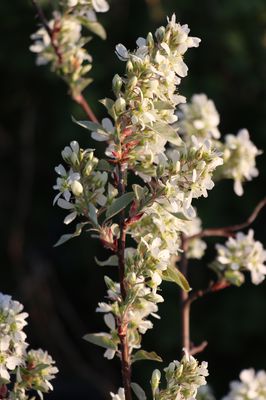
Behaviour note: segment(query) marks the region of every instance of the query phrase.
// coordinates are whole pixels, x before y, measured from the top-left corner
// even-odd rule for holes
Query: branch
[[[181,331],[182,349],[185,348],[190,353],[190,309],[189,294],[185,291],[181,289],[180,298],[181,320]],[[180,270],[185,277],[187,277],[188,261],[186,256],[187,248],[188,243],[183,234],[180,240],[182,240],[181,245],[181,249],[183,250],[180,263]]]
[[[246,221],[242,223],[234,225],[222,227],[220,228],[215,228],[205,229],[198,233],[186,238],[189,241],[195,239],[195,238],[210,237],[218,236],[223,237],[228,237],[233,236],[234,232],[241,230],[251,225],[256,219],[261,210],[266,206],[266,198],[264,198],[264,199],[260,201]]]
[[[63,56],[57,43],[56,39],[56,35],[60,29],[60,26],[55,22],[54,27],[55,28],[51,29],[48,23],[44,13],[42,9],[39,5],[36,0],[31,0],[31,1],[37,12],[39,18],[43,26],[50,38],[52,47],[53,47],[55,54],[56,55],[58,60],[58,64],[61,65],[63,62]],[[80,93],[76,95],[72,95],[72,99],[78,104],[82,107],[88,118],[90,121],[98,123],[98,120],[88,103],[85,99],[83,95]]]
[[[193,346],[190,351],[190,355],[194,355],[204,351],[208,344],[208,342],[207,341],[203,341],[200,345],[196,346]]]
[[[119,323],[118,332],[119,337],[121,346],[121,361],[123,384],[125,392],[125,400],[131,400],[131,370],[129,348],[128,344],[127,331],[128,321],[125,314]],[[119,263],[119,274],[120,288],[122,299],[122,301],[125,301],[127,295],[125,277],[125,251],[126,233],[125,214],[125,210],[122,210],[119,215],[119,225],[120,235],[118,241],[118,252],[117,252]],[[126,175],[124,170],[123,172],[123,165],[120,160],[117,165],[118,191],[120,197],[125,193],[125,183]]]
[[[99,123],[99,122],[96,116],[92,110],[88,103],[82,94],[81,93],[77,95],[73,95],[72,98],[75,102],[81,106],[85,112],[87,116],[92,122]]]

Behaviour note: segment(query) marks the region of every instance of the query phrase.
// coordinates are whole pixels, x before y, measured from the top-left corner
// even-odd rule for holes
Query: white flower
[[[7,335],[15,342],[20,341],[24,342],[26,338],[26,334],[23,331],[24,326],[28,324],[25,320],[28,316],[27,312],[22,312],[23,308],[23,305],[17,301],[12,300],[11,296],[0,293],[0,335]]]
[[[246,369],[241,372],[239,378],[240,376],[240,381],[234,381],[230,383],[230,393],[221,400],[266,400],[266,372],[263,370],[261,370],[256,373],[254,369]]]
[[[111,392],[110,394],[113,400],[125,400],[125,395],[124,388],[119,388],[118,392],[119,393],[115,394]]]
[[[50,381],[55,378],[55,374],[58,372],[58,368],[54,366],[55,362],[52,358],[47,351],[43,351],[41,348],[37,350],[30,350],[27,355],[27,365],[31,367],[31,371],[36,367],[36,372],[31,373],[29,380],[29,384],[30,388],[40,390],[43,392],[47,392],[54,389]],[[38,365],[46,365],[45,367],[39,370],[37,369]]]
[[[243,283],[244,279],[242,272],[247,271],[251,272],[251,281],[256,285],[260,284],[265,279],[266,273],[266,265],[264,264],[266,260],[266,252],[260,242],[254,240],[254,234],[253,230],[249,230],[248,234],[246,235],[241,232],[237,233],[236,238],[229,238],[225,245],[218,244],[216,245],[217,255],[216,261],[211,266],[218,274],[221,274],[232,283],[234,284],[236,279],[240,279],[239,284]]]
[[[220,171],[223,177],[234,180],[234,189],[235,193],[239,196],[243,196],[243,189],[242,182],[249,181],[253,178],[258,176],[258,171],[256,167],[256,157],[262,152],[250,141],[248,129],[241,129],[236,136],[231,134],[226,135],[225,139],[224,148],[224,164]]]
[[[191,102],[187,104],[180,105],[179,121],[178,125],[180,129],[180,133],[184,136],[184,141],[189,142],[192,135],[196,136],[199,140],[210,139],[216,139],[220,138],[220,133],[218,129],[220,118],[218,113],[212,100],[208,99],[205,94],[197,94],[192,96]]]

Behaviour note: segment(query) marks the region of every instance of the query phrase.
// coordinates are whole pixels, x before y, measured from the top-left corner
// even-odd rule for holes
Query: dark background
[[[115,277],[116,271],[94,266],[94,255],[103,258],[101,246],[85,235],[55,250],[52,244],[69,229],[63,225],[64,211],[52,206],[54,177],[54,166],[60,163],[60,152],[71,140],[76,139],[85,147],[95,146],[86,132],[71,122],[71,115],[80,118],[85,116],[67,95],[67,87],[46,67],[35,67],[35,55],[29,53],[30,36],[36,29],[35,13],[28,0],[13,0],[0,2],[0,65],[1,87],[0,95],[1,217],[1,291],[10,294],[23,303],[30,314],[27,332],[31,346],[47,349],[56,360],[60,370],[51,399],[100,399],[109,398],[108,391],[115,390],[120,384],[119,362],[103,359],[101,349],[85,342],[81,338],[86,332],[96,332],[103,329],[102,316],[93,312],[104,295],[103,275],[110,273]],[[84,94],[99,118],[106,116],[104,109],[97,101],[106,96],[111,96],[111,79],[116,72],[122,73],[124,66],[115,56],[114,48],[118,41],[133,49],[136,39],[165,22],[165,16],[176,12],[178,21],[189,24],[193,35],[203,39],[199,49],[189,50],[186,59],[190,73],[182,82],[180,92],[190,98],[191,94],[204,92],[214,100],[221,115],[221,132],[236,133],[239,128],[247,127],[257,147],[263,149],[266,143],[266,0],[161,0],[112,0],[110,12],[99,17],[108,31],[108,40],[104,42],[97,38],[89,45],[95,61],[92,73],[95,80]],[[256,287],[248,283],[240,288],[231,288],[198,301],[192,308],[192,338],[196,344],[207,338],[209,346],[199,358],[209,361],[209,382],[214,388],[218,398],[227,392],[228,382],[236,378],[240,370],[248,367],[265,368],[266,328],[266,283]],[[206,227],[242,222],[265,193],[265,154],[258,158],[259,177],[246,185],[244,198],[238,198],[233,194],[232,182],[220,182],[207,199],[198,201],[196,205]],[[164,359],[164,365],[178,357],[178,290],[173,284],[163,284],[165,303],[160,306],[161,321],[155,321],[155,328],[144,336],[144,347],[148,350],[156,350]],[[191,261],[191,285],[196,288],[206,285],[209,274],[206,268],[214,253],[212,244],[203,262]],[[134,368],[134,380],[147,387],[152,370],[159,365],[142,362]],[[265,243],[265,210],[254,224],[257,239]],[[98,151],[103,151],[100,144],[96,144]],[[47,15],[52,11],[46,6]]]

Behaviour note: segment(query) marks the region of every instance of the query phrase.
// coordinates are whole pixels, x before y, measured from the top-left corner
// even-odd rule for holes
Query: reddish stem
[[[119,337],[121,346],[121,365],[123,384],[125,392],[125,400],[132,400],[131,391],[131,367],[129,349],[127,335],[127,330],[128,324],[127,319],[125,314],[122,319],[119,323],[118,332]],[[125,279],[125,255],[126,233],[125,214],[125,210],[122,210],[119,215],[119,225],[120,235],[118,241],[118,252],[117,252],[119,264],[119,273],[120,289],[123,302],[126,300],[127,292],[126,284]],[[126,178],[122,163],[118,161],[117,168],[118,190],[119,196],[122,196],[125,192],[125,180]]]

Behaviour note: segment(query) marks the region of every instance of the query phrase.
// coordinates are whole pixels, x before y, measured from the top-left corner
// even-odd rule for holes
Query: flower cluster
[[[196,398],[198,400],[215,400],[215,398],[213,394],[212,390],[209,385],[204,385],[206,386],[201,386],[198,391]]]
[[[27,351],[26,335],[23,330],[24,326],[28,323],[25,320],[29,314],[23,312],[23,306],[17,301],[12,300],[10,296],[0,293],[0,386],[5,388],[10,400],[29,400],[27,392],[33,389],[41,393],[45,393],[53,389],[50,382],[55,376],[59,369],[53,366],[54,362],[47,352],[40,350],[33,350]],[[15,375],[15,382],[11,375]]]
[[[111,184],[107,185],[108,176],[107,172],[98,170],[99,161],[94,155],[93,150],[89,149],[83,150],[76,141],[71,141],[70,146],[66,146],[62,153],[63,159],[69,167],[68,171],[61,163],[55,169],[59,176],[54,187],[55,190],[59,191],[55,197],[54,201],[59,207],[71,211],[64,220],[65,224],[69,224],[79,215],[90,215],[91,206],[96,213],[97,207],[106,205],[113,199],[117,192]],[[106,185],[107,186],[107,193],[106,194]]]
[[[221,135],[218,129],[220,118],[213,101],[207,98],[206,94],[196,94],[192,96],[190,103],[180,105],[179,107],[181,111],[178,112],[179,122],[178,121],[179,132],[187,144],[191,140],[191,136],[196,136],[198,140],[213,139],[219,139]]]
[[[154,400],[162,400],[166,399],[171,400],[195,400],[198,388],[206,384],[206,380],[205,377],[208,376],[208,364],[205,362],[200,363],[193,357],[186,352],[180,362],[176,361],[171,362],[168,367],[164,369],[166,382],[166,389],[160,389],[159,385],[161,377],[161,374],[159,370],[154,370],[151,380],[151,384]]]
[[[251,141],[247,129],[240,130],[237,135],[230,134],[225,136],[224,142],[220,141],[220,132],[218,128],[220,118],[213,101],[204,94],[195,94],[192,98],[190,103],[180,105],[177,113],[179,120],[177,124],[178,130],[182,138],[189,147],[193,142],[192,137],[195,136],[200,141],[207,139],[211,140],[214,147],[223,154],[223,165],[215,172],[215,179],[234,179],[234,190],[237,195],[241,196],[243,193],[243,182],[250,180],[258,175],[258,171],[256,167],[256,157],[261,153]]]
[[[248,234],[246,235],[241,232],[237,233],[235,238],[229,238],[225,245],[216,244],[217,254],[216,260],[211,264],[211,268],[218,274],[218,277],[226,279],[230,283],[239,286],[244,282],[245,278],[243,272],[249,271],[251,275],[251,280],[253,284],[258,285],[265,279],[266,271],[266,265],[264,264],[266,260],[266,252],[260,242],[254,240],[254,234],[253,230],[249,230]]]
[[[86,77],[91,68],[92,57],[84,47],[90,39],[82,36],[82,26],[97,34],[102,38],[106,37],[104,29],[97,21],[95,12],[103,12],[107,11],[109,7],[105,0],[94,0],[90,1],[80,0],[64,0],[61,11],[54,11],[52,19],[44,26],[37,30],[38,31],[30,36],[34,42],[30,47],[31,51],[37,54],[37,65],[43,65],[51,63],[51,69],[64,79],[68,85],[73,97],[78,96],[93,79]]]
[[[202,196],[207,197],[207,191],[212,189],[214,186],[212,179],[212,175],[216,168],[223,163],[221,156],[213,147],[210,141],[206,140],[203,143],[198,141],[195,137],[192,137],[193,144],[189,147],[185,146],[177,150],[175,149],[168,152],[168,160],[163,161],[162,158],[160,165],[162,172],[160,179],[164,187],[164,196],[167,200],[163,199],[164,207],[166,202],[171,205],[172,212],[181,212],[193,218],[196,214],[192,206],[192,199],[201,197]]]
[[[257,372],[253,369],[246,369],[241,372],[239,378],[240,376],[240,381],[235,381],[231,382],[230,387],[230,391],[228,395],[223,398],[223,400],[266,400],[266,373],[263,369]]]
[[[198,38],[188,37],[189,31],[187,25],[176,24],[175,16],[173,16],[166,27],[160,27],[156,32],[154,37],[150,32],[146,38],[139,38],[137,42],[137,50],[130,52],[121,44],[116,47],[117,55],[121,60],[126,62],[126,77],[115,76],[113,80],[113,90],[116,96],[116,101],[106,99],[104,103],[110,115],[114,118],[116,130],[105,138],[110,143],[106,154],[124,159],[129,165],[135,168],[137,164],[146,164],[146,172],[148,172],[148,165],[150,165],[152,176],[154,171],[153,162],[157,160],[157,156],[164,151],[166,142],[180,143],[176,130],[168,125],[176,121],[175,108],[178,104],[185,101],[184,97],[177,94],[176,90],[181,78],[187,75],[187,69],[182,57],[189,47],[197,47],[200,41]],[[117,144],[116,135],[120,138],[121,146]]]
[[[220,171],[221,175],[225,178],[234,180],[234,189],[235,193],[239,196],[243,195],[243,190],[242,183],[245,181],[250,181],[254,177],[258,177],[258,171],[256,167],[256,163],[255,159],[261,152],[257,148],[250,140],[249,133],[246,129],[241,129],[236,136],[231,134],[225,136],[225,141],[223,150],[224,158],[224,164]]]

